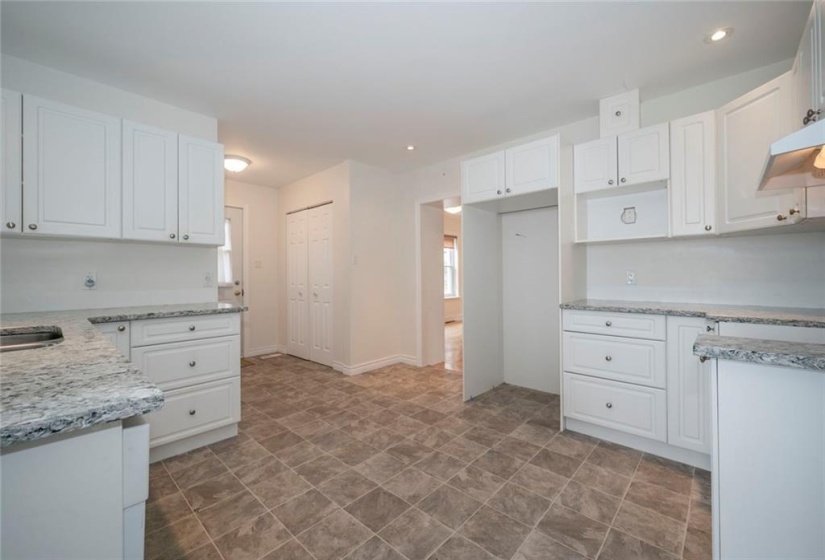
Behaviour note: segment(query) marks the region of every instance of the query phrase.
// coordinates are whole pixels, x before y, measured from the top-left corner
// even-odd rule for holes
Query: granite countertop
[[[703,334],[698,336],[694,344],[694,354],[703,357],[748,362],[810,370],[825,371],[825,344],[811,343],[801,343],[734,337],[729,337]]]
[[[767,307],[753,306],[739,306],[708,304],[673,303],[614,300],[587,300],[570,301],[559,306],[563,309],[629,313],[637,313],[706,318],[713,321],[725,322],[754,323],[789,326],[825,328],[825,309]]]
[[[32,327],[57,326],[63,331],[64,342],[44,348],[7,352],[0,355],[0,448],[147,413],[160,408],[164,401],[163,392],[125,358],[93,324],[119,321],[243,312],[244,308],[222,303],[204,303],[86,310],[9,314],[0,315],[0,325],[4,332],[24,332]]]

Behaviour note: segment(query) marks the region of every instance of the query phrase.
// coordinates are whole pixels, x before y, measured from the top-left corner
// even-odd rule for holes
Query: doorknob
[[[236,290],[235,292],[234,290],[234,295],[236,296],[240,296],[242,294],[241,290]]]

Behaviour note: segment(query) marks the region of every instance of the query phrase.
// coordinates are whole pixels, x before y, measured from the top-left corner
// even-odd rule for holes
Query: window
[[[458,255],[457,238],[454,236],[444,236],[444,243],[443,253],[444,265],[444,298],[455,298],[459,297],[458,282]]]
[[[222,287],[233,286],[233,278],[231,256],[232,247],[231,246],[231,221],[227,218],[224,223],[225,235],[225,244],[221,247],[219,247],[217,252],[218,258],[218,285]]]

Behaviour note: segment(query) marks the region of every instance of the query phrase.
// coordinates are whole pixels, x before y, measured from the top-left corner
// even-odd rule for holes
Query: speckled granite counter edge
[[[221,314],[240,313],[248,311],[248,307],[231,307],[229,308],[199,309],[149,312],[138,312],[113,314],[88,317],[88,321],[93,324],[97,324],[148,319],[156,319],[182,317],[213,315]]]
[[[703,357],[720,359],[819,371],[825,372],[825,344],[790,342],[710,335],[699,335],[696,340],[693,347],[694,354]]]

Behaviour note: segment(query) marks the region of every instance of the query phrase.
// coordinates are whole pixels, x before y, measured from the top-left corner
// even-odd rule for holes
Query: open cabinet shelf
[[[639,239],[666,238],[669,233],[669,206],[667,182],[658,182],[624,188],[622,187],[575,194],[576,242],[581,243],[620,241]]]

